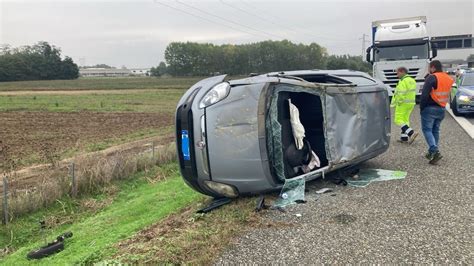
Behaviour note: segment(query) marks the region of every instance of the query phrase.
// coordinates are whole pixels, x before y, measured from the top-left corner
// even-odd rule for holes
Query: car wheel
[[[452,110],[454,115],[458,116],[461,114],[458,112],[457,103],[455,99],[453,99],[451,103],[451,108]]]

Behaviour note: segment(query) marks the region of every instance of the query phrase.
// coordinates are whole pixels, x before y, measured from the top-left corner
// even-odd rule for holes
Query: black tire
[[[452,110],[454,115],[459,116],[460,116],[460,114],[458,110],[456,101],[457,100],[453,99],[450,105],[450,106]]]
[[[54,242],[52,243],[51,243],[46,246],[42,247],[39,249],[31,252],[27,254],[27,258],[30,259],[40,259],[59,252],[63,250],[64,250],[64,243],[62,242]]]

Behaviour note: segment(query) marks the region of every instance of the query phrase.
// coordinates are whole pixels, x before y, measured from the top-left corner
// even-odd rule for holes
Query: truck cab
[[[425,76],[429,73],[428,65],[430,60],[437,56],[437,49],[430,44],[430,40],[426,26],[427,21],[425,16],[416,17],[376,21],[372,22],[372,45],[367,50],[367,61],[373,64],[373,76],[388,86],[389,94],[393,93],[398,81],[396,70],[399,67],[406,67],[409,75],[415,79],[417,83],[417,95],[421,94]]]

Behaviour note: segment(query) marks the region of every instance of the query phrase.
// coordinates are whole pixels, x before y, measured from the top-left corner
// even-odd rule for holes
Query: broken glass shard
[[[274,207],[284,207],[291,204],[295,204],[296,202],[300,202],[305,200],[305,181],[304,177],[297,177],[290,179],[286,179],[281,191],[278,199],[274,202]]]

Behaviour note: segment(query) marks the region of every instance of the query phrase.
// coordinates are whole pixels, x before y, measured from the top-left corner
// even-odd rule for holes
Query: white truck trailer
[[[396,74],[396,69],[401,66],[408,68],[408,74],[416,80],[417,84],[417,95],[421,94],[425,76],[429,71],[428,67],[430,60],[437,56],[437,49],[431,45],[426,25],[427,20],[425,16],[375,21],[372,24],[372,45],[367,50],[366,60],[373,64],[373,77],[380,80],[389,87],[389,94],[393,93],[395,87],[398,81]]]

